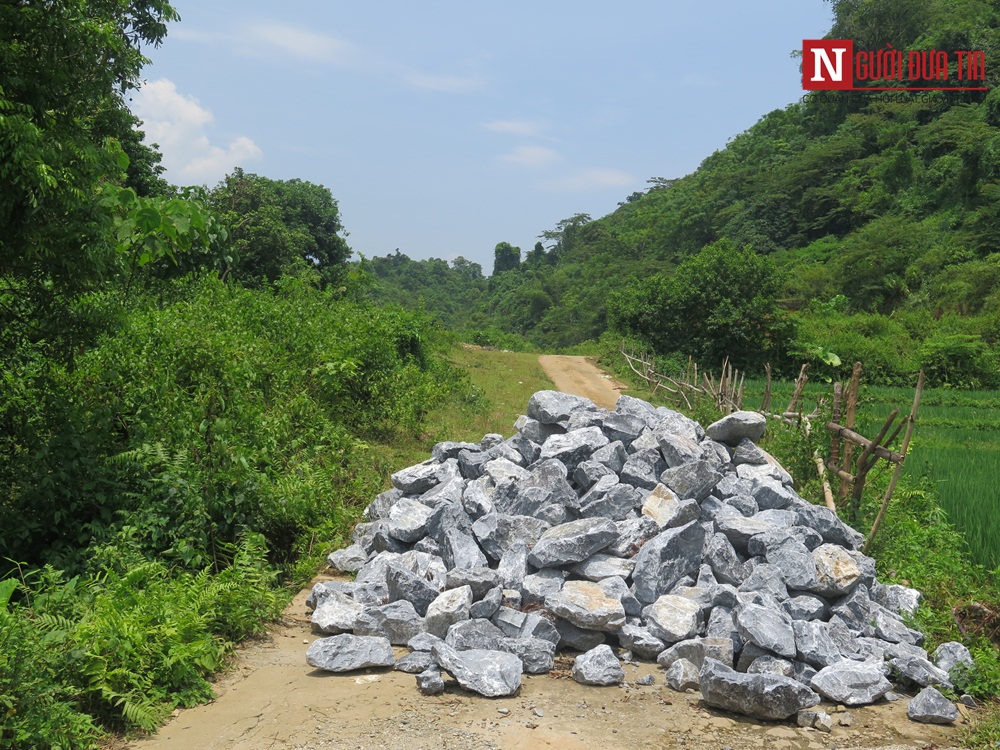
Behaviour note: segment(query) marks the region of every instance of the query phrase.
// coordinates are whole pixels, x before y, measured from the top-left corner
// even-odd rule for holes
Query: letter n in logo
[[[851,90],[854,86],[853,63],[853,42],[849,40],[804,40],[802,62],[803,90]]]

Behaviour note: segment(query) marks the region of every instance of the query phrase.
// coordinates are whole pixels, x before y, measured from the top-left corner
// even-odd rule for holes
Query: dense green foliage
[[[221,667],[234,642],[259,633],[284,604],[278,572],[297,579],[316,570],[307,550],[343,539],[362,506],[383,485],[387,467],[375,444],[419,435],[425,413],[446,398],[476,397],[439,352],[446,342],[427,316],[362,300],[366,275],[350,272],[337,203],[327,188],[298,180],[278,181],[236,171],[212,191],[173,188],[160,179],[159,153],[145,145],[124,100],[145,62],[139,47],[160,42],[176,13],[165,0],[45,2],[0,2],[0,477],[0,557],[9,563],[0,576],[0,748],[91,748],[106,729],[154,728],[174,707],[211,699],[210,675]]]
[[[767,258],[778,272],[780,284],[753,296],[762,304],[789,308],[794,329],[751,352],[737,340],[729,352],[742,367],[756,368],[764,355],[776,365],[806,361],[836,370],[828,353],[837,354],[841,374],[860,358],[875,382],[906,384],[921,366],[935,385],[992,387],[999,384],[996,353],[1000,340],[1000,103],[996,66],[987,68],[989,95],[964,99],[962,93],[901,94],[896,101],[875,94],[847,97],[814,94],[770,114],[703,162],[696,172],[674,181],[655,177],[646,193],[633,193],[611,214],[595,221],[581,214],[542,234],[549,249],[527,254],[518,267],[494,275],[469,328],[497,327],[523,336],[542,348],[565,347],[596,338],[609,329],[642,337],[647,349],[696,356],[704,365],[719,366],[720,350],[683,332],[734,319],[730,300],[739,294],[723,267],[702,269],[716,287],[706,306],[657,308],[680,265],[723,242]],[[878,49],[890,42],[895,49],[984,50],[988,61],[1000,57],[1000,11],[995,4],[974,0],[908,2],[893,0],[836,0],[831,38],[854,38],[857,49]],[[433,293],[414,290],[434,313]]]

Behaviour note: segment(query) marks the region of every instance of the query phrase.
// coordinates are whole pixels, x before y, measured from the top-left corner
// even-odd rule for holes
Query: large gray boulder
[[[593,402],[585,398],[556,391],[546,390],[536,392],[529,400],[527,407],[527,417],[546,425],[568,420],[573,412],[578,410],[589,411],[596,411],[596,407]]]
[[[313,627],[323,633],[336,634],[353,631],[356,621],[363,611],[362,606],[351,597],[337,591],[328,591],[320,603],[313,612],[311,620]]]
[[[687,640],[693,637],[698,631],[701,609],[698,603],[685,597],[670,594],[661,596],[643,611],[649,631],[658,638],[669,644]]]
[[[594,452],[610,442],[598,427],[587,427],[558,435],[554,435],[543,444],[540,456],[540,460],[557,459],[564,463],[572,471],[579,463],[591,457]]]
[[[781,609],[751,603],[738,608],[735,614],[736,623],[739,635],[745,642],[752,643],[763,649],[788,658],[795,658],[797,653],[795,635],[791,618]]]
[[[426,622],[427,631],[444,639],[451,626],[458,622],[470,619],[470,609],[473,600],[471,587],[467,585],[454,589],[450,589],[443,592],[436,597],[427,609]]]
[[[810,708],[820,703],[820,696],[801,683],[791,678],[772,674],[748,674],[740,673],[709,657],[703,664],[700,674],[700,687],[703,698],[708,705],[765,720],[782,720],[794,715],[801,710]]]
[[[330,672],[346,672],[369,667],[392,667],[395,663],[395,656],[389,640],[383,637],[359,636],[349,634],[342,634],[318,639],[311,644],[307,650],[306,659],[311,666]]]
[[[927,687],[922,690],[909,702],[907,712],[909,718],[914,721],[923,723],[946,724],[954,722],[959,716],[959,712],[955,705],[936,689],[932,687]]]
[[[439,472],[442,466],[431,459],[420,464],[409,467],[393,474],[391,480],[394,486],[405,494],[414,495],[419,495],[439,484]]]
[[[557,592],[546,597],[544,606],[554,614],[582,629],[606,632],[618,631],[625,623],[625,612],[621,600],[610,594],[598,583],[587,581],[569,581]]]
[[[617,685],[624,681],[624,671],[618,659],[608,645],[602,644],[576,657],[572,669],[572,676],[575,681],[587,685],[602,686]]]
[[[822,696],[832,701],[850,706],[857,706],[871,704],[886,694],[892,687],[883,674],[880,665],[868,662],[844,661],[821,669],[811,680],[811,687]]]
[[[436,644],[432,649],[431,654],[438,666],[452,675],[463,688],[487,697],[501,697],[515,694],[520,688],[523,665],[520,659],[514,654],[499,651],[485,650],[471,650],[459,652],[446,644]]]
[[[737,411],[726,416],[705,428],[706,435],[716,441],[736,447],[744,438],[756,443],[760,440],[766,427],[766,418],[758,412],[744,411]]]
[[[428,607],[440,593],[439,589],[424,578],[395,564],[389,566],[386,573],[387,587],[390,601],[406,600],[412,603],[419,616],[426,616]]]
[[[528,556],[528,561],[537,568],[554,567],[564,567],[585,560],[614,542],[618,536],[618,529],[611,520],[604,518],[584,518],[553,527],[542,534]]]
[[[645,604],[650,604],[663,594],[667,593],[685,576],[695,574],[700,567],[707,534],[705,529],[699,522],[693,521],[684,526],[668,529],[644,544],[634,558],[636,562],[632,575],[636,590],[636,597]]]
[[[412,603],[404,600],[394,602],[365,610],[355,621],[354,634],[360,636],[379,636],[387,638],[394,645],[404,645],[413,638],[426,630],[424,620],[417,613]]]

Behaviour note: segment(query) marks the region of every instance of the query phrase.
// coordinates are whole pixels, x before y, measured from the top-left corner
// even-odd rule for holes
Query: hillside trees
[[[680,353],[715,367],[727,355],[741,367],[756,368],[781,359],[791,331],[791,325],[774,304],[782,282],[772,262],[747,248],[740,248],[724,240],[708,246],[681,264],[672,276],[654,275],[610,296],[608,301],[609,321],[612,328],[622,334],[637,337],[658,353]]]
[[[229,272],[248,286],[277,280],[282,272],[298,262],[310,265],[318,270],[325,284],[336,283],[341,277],[345,262],[351,252],[341,233],[343,229],[337,203],[327,188],[299,179],[285,181],[274,180],[237,169],[210,192],[209,202],[231,229],[234,261],[227,265]]]

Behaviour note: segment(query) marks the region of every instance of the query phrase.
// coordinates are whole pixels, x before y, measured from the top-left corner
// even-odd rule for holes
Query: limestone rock
[[[891,689],[891,685],[883,674],[881,669],[877,664],[843,661],[820,670],[811,680],[811,687],[821,695],[835,702],[850,706],[866,705],[875,702]]]
[[[737,446],[742,439],[747,439],[755,443],[760,440],[766,427],[766,418],[758,412],[744,411],[737,411],[726,416],[705,428],[705,433],[714,440],[728,445]]]
[[[703,698],[708,705],[765,720],[782,720],[796,714],[801,710],[811,708],[820,702],[820,696],[805,686],[791,678],[776,675],[762,674],[751,675],[740,673],[712,659],[706,659],[700,673],[700,687]]]
[[[700,688],[700,676],[698,667],[694,664],[686,659],[681,658],[676,660],[667,670],[666,675],[666,683],[672,689],[679,692],[683,692],[689,689],[696,690]]]
[[[348,634],[341,634],[325,638],[318,639],[312,643],[307,651],[306,660],[312,666],[329,672],[345,672],[370,667],[392,667],[396,661],[390,641],[383,637],[359,636]]]
[[[497,697],[513,695],[520,689],[523,664],[516,655],[504,652],[488,650],[471,650],[459,652],[445,644],[436,644],[431,653],[436,663],[455,678],[463,688],[487,697]]]
[[[946,724],[954,722],[959,716],[959,712],[955,705],[933,687],[926,687],[909,702],[907,712],[909,718],[914,721],[924,723]]]
[[[602,644],[576,657],[572,669],[572,676],[575,681],[586,685],[605,686],[621,684],[624,680],[624,671],[618,659],[608,645]]]
[[[557,592],[546,597],[545,606],[550,611],[581,629],[611,632],[620,629],[625,623],[625,611],[620,600],[610,595],[597,583],[586,581],[569,581]]]
[[[585,560],[614,542],[618,535],[618,529],[611,520],[603,518],[584,518],[553,527],[542,534],[528,556],[528,561],[537,568],[554,567],[562,567]]]

